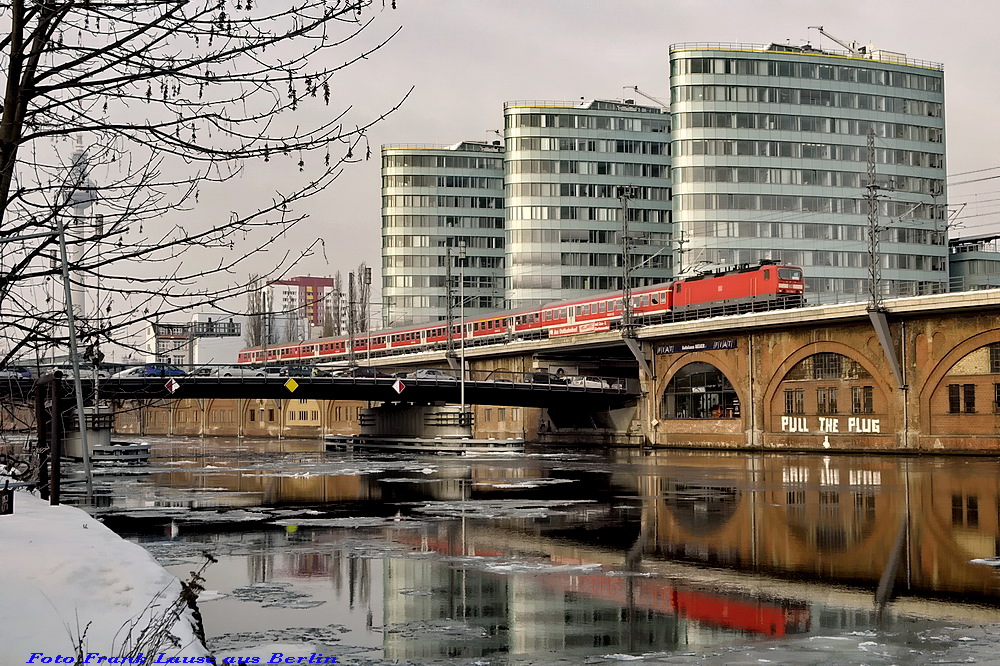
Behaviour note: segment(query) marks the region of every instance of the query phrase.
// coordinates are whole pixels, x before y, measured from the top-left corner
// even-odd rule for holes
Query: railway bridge
[[[607,422],[571,405],[553,403],[538,416],[536,437],[543,441],[632,443],[650,446],[734,449],[931,452],[994,452],[1000,450],[1000,290],[985,290],[886,300],[882,336],[865,303],[825,305],[646,326],[637,332],[642,361],[638,363],[616,331],[467,349],[467,361],[473,372],[540,371],[639,379],[640,388],[627,418]],[[414,366],[443,363],[442,353],[405,357]]]
[[[725,449],[933,452],[995,452],[1000,450],[1000,289],[886,300],[882,336],[864,303],[817,306],[646,326],[637,330],[638,358],[616,331],[466,348],[466,401],[471,407],[474,435],[576,445],[594,443]],[[403,380],[407,387],[398,394],[390,378],[348,381],[303,378],[291,392],[281,379],[184,380],[176,394],[167,393],[161,380],[149,383],[146,392],[125,393],[105,382],[100,393],[116,400],[121,411],[116,426],[121,432],[258,436],[305,436],[357,432],[360,416],[369,404],[456,403],[459,399],[458,381]],[[442,350],[371,360],[372,365],[399,370],[447,366],[450,360]],[[513,377],[557,374],[602,377],[591,385],[530,385]]]

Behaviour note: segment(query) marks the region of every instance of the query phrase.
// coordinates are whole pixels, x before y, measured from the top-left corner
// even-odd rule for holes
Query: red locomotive
[[[448,327],[445,321],[375,332],[354,339],[354,353],[384,356],[445,347],[449,338],[457,342],[464,336],[466,343],[476,345],[522,339],[556,337],[608,331],[620,327],[623,309],[622,292],[616,292],[551,303],[532,309],[499,312],[466,320]],[[798,307],[804,304],[804,282],[800,268],[765,261],[758,265],[747,265],[634,289],[631,295],[633,316],[637,324],[646,324],[771,309]],[[242,364],[282,363],[302,361],[321,362],[348,359],[349,336],[242,350],[237,361]]]

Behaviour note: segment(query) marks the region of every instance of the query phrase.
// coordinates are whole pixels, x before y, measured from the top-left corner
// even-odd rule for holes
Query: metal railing
[[[874,49],[870,52],[862,55],[843,50],[816,47],[809,44],[798,46],[788,45],[788,52],[803,55],[847,57],[891,64],[899,64],[910,65],[939,70],[943,70],[943,64],[939,62],[910,58],[887,49]],[[771,46],[783,46],[775,43],[769,44],[730,42],[683,42],[669,45],[669,51],[700,50],[729,50],[771,52],[775,52]],[[876,58],[874,54],[886,52],[886,57]],[[798,50],[808,46],[808,50]]]

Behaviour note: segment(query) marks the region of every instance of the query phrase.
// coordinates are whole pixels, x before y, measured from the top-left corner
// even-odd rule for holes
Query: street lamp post
[[[366,364],[371,366],[371,326],[370,303],[370,295],[372,280],[372,268],[366,267],[364,272],[365,298],[365,319],[364,324],[367,335],[366,346]]]
[[[464,286],[466,251],[465,241],[459,241],[460,295],[460,323],[461,327],[460,350],[460,402],[461,408],[460,425],[464,425],[466,421],[465,382],[466,367],[465,364],[465,334],[466,336]]]

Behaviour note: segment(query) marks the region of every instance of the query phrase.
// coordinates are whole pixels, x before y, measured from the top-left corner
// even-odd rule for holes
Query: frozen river
[[[101,470],[95,511],[113,528],[142,544],[181,578],[212,554],[200,606],[210,646],[220,658],[275,663],[276,656],[361,664],[550,664],[609,663],[830,664],[1000,663],[1000,566],[1000,461],[983,458],[917,458],[619,451],[610,453],[536,451],[522,456],[478,458],[325,452],[315,440],[262,441],[174,438],[151,441],[154,459],[148,468]]]

